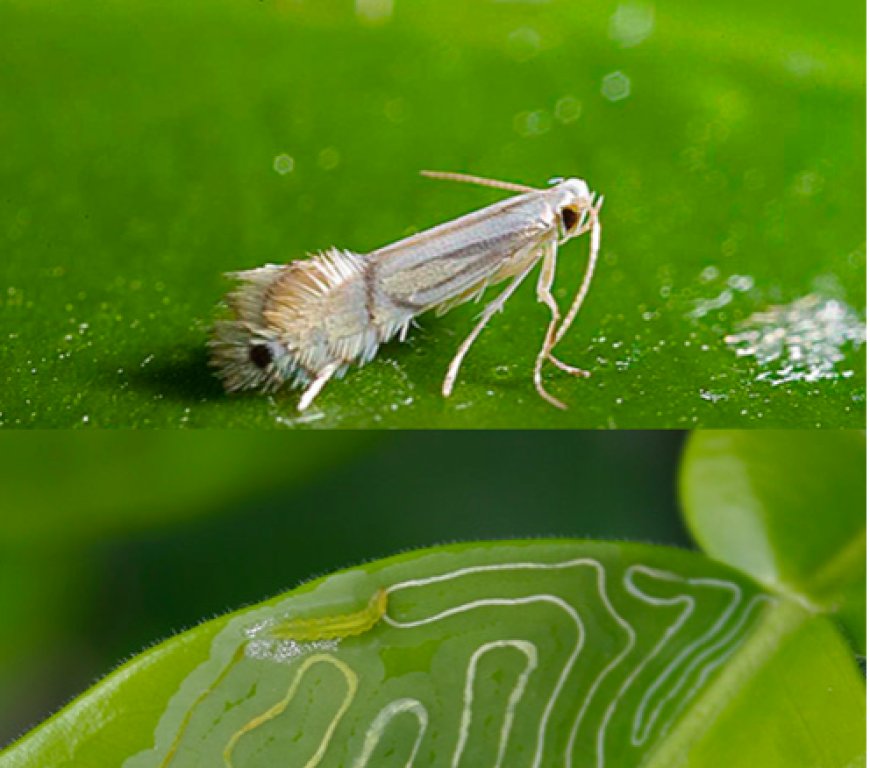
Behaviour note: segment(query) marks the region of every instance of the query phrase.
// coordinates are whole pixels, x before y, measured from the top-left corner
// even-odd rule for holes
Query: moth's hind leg
[[[534,261],[515,277],[505,290],[485,308],[476,326],[461,344],[449,366],[442,387],[442,393],[445,398],[450,396],[461,365],[465,356],[478,336],[492,317],[501,310],[508,299],[528,274],[534,265]]]
[[[340,366],[340,363],[330,363],[314,378],[301,395],[297,408],[301,412],[307,409],[329,380],[333,376]]]

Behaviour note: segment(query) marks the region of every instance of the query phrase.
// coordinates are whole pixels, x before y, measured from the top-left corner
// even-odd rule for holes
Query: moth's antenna
[[[506,182],[462,173],[438,171],[423,170],[419,172],[423,177],[467,183],[476,185],[521,193],[540,191],[535,188],[510,182]]]

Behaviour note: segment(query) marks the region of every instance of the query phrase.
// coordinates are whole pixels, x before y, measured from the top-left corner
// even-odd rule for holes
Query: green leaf
[[[0,756],[1,766],[240,766],[306,765],[311,766],[494,765],[503,751],[508,765],[768,767],[804,765],[832,768],[860,765],[863,753],[863,687],[850,654],[828,621],[786,598],[766,594],[742,576],[697,554],[650,546],[557,540],[458,545],[411,553],[333,575],[249,609],[204,624],[138,656]],[[381,589],[386,589],[385,613],[376,606]]]
[[[865,623],[866,605],[866,540],[865,499],[866,435],[858,431],[711,431],[692,434],[682,464],[681,484],[682,500],[687,523],[696,540],[708,554],[751,575],[776,592],[789,594],[818,609],[835,614],[862,653],[866,647]]]
[[[805,374],[776,387],[768,378],[785,363],[738,356],[724,341],[749,315],[814,294],[837,301],[831,312],[864,311],[864,18],[858,2],[792,2],[787,19],[777,1],[722,3],[682,0],[659,7],[615,3],[473,3],[439,0],[400,4],[377,26],[350,2],[287,3],[216,0],[156,5],[135,1],[76,4],[12,0],[0,6],[0,88],[5,95],[0,164],[0,383],[0,423],[5,426],[502,427],[862,426],[864,420],[865,352],[837,336],[819,355],[833,367],[830,381]],[[549,366],[544,375],[551,392],[571,406],[563,413],[536,396],[530,372],[548,320],[529,280],[473,346],[450,400],[440,396],[440,379],[480,308],[464,305],[443,318],[425,316],[407,344],[388,343],[372,364],[328,385],[304,420],[296,419],[296,393],[227,397],[207,367],[205,345],[218,301],[230,287],[221,273],[291,260],[331,245],[365,252],[494,201],[498,193],[418,178],[419,168],[468,171],[544,186],[552,176],[580,176],[604,196],[602,260],[587,303],[558,350],[564,361],[591,369],[590,380],[574,379]],[[565,307],[579,284],[588,243],[574,241],[561,250],[556,296]],[[276,157],[293,157],[292,172],[275,172]]]

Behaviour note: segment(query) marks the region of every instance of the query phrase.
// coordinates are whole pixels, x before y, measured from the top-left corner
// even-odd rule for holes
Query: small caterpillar
[[[377,625],[386,613],[388,592],[381,586],[372,596],[366,606],[360,610],[351,613],[311,618],[298,618],[286,619],[262,629],[261,633],[274,640],[307,643],[323,640],[336,640],[365,633]],[[174,758],[195,710],[226,678],[230,672],[245,656],[246,643],[240,646],[212,684],[200,693],[183,717],[179,728],[164,758],[160,764],[160,768],[167,768]],[[235,734],[224,755],[226,765],[230,765],[228,756],[239,737],[260,723],[256,719]],[[269,719],[283,710],[279,709],[273,713],[271,709],[264,719]],[[321,654],[315,659],[330,659]],[[346,665],[336,663],[340,667],[346,669]]]
[[[363,609],[351,613],[312,618],[295,618],[282,621],[268,628],[267,633],[271,639],[300,642],[312,642],[320,640],[340,639],[346,637],[362,634],[372,629],[386,613],[387,605],[387,591],[383,587],[378,589]]]

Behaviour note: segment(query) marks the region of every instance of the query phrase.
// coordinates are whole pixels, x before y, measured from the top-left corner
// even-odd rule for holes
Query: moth
[[[501,293],[486,305],[476,325],[461,344],[449,366],[441,389],[445,398],[451,394],[463,360],[478,336],[538,263],[537,299],[549,309],[550,318],[532,373],[537,394],[557,408],[567,407],[545,390],[542,375],[544,364],[549,362],[569,374],[585,377],[590,373],[560,361],[552,352],[571,326],[589,290],[600,247],[601,233],[599,214],[604,198],[591,192],[586,182],[575,178],[560,180],[544,189],[457,173],[422,171],[423,176],[475,184],[515,193],[512,197],[365,254],[332,248],[306,259],[228,274],[241,284],[226,298],[232,317],[216,322],[210,343],[211,363],[228,392],[249,389],[273,392],[287,382],[303,390],[297,409],[306,410],[331,378],[341,378],[351,365],[364,365],[373,359],[380,345],[396,337],[404,341],[414,318],[435,308],[439,315],[469,300],[479,301],[488,287],[509,280]],[[563,316],[552,292],[559,245],[588,232],[590,236],[589,256],[583,277],[568,312]]]

